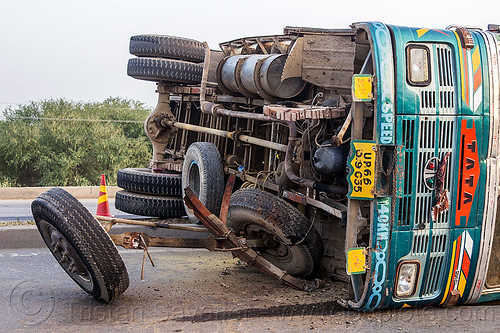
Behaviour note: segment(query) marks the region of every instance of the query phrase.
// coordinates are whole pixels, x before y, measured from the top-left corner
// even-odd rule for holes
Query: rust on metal
[[[467,28],[463,27],[457,27],[456,30],[457,33],[461,42],[462,47],[465,49],[473,49],[475,44],[471,33]]]
[[[222,248],[230,249],[233,255],[264,273],[269,275],[279,280],[286,285],[299,290],[307,291],[311,291],[318,287],[317,283],[296,278],[290,275],[277,267],[264,258],[246,244],[246,240],[235,235],[233,231],[227,227],[224,223],[207,209],[188,186],[185,190],[185,195],[184,199],[188,208],[192,209],[196,217],[212,232]]]
[[[329,107],[287,107],[279,105],[265,105],[263,111],[265,115],[271,117],[275,119],[286,121],[293,121],[309,119],[333,119],[347,116],[346,115],[346,110],[343,108]]]
[[[198,87],[191,87],[175,85],[163,83],[159,83],[157,87],[157,91],[158,93],[169,94],[180,94],[195,95],[199,95],[202,88]],[[216,89],[212,87],[207,87],[206,90],[205,94],[208,95],[214,95],[216,91]]]
[[[236,178],[237,177],[233,174],[229,176],[225,189],[220,212],[219,217],[222,222],[222,223],[226,224],[227,217],[230,200],[233,190]]]
[[[288,53],[290,47],[298,37],[291,35],[272,35],[268,36],[248,37],[237,39],[219,44],[224,53],[225,56],[244,54],[264,54],[279,53],[283,54]]]
[[[213,251],[217,243],[213,236],[202,238],[190,238],[168,237],[151,237],[145,233],[131,232],[127,232],[120,234],[114,234],[110,236],[115,245],[130,249],[137,249],[141,248],[141,243],[148,247],[165,247],[188,248],[204,248]],[[140,241],[142,236],[142,242]]]
[[[112,225],[119,224],[123,224],[143,226],[151,227],[156,228],[161,228],[178,230],[200,232],[209,232],[205,227],[192,226],[183,224],[171,224],[159,222],[148,221],[134,220],[118,218],[100,216],[95,214],[95,218],[100,221],[106,221],[110,222],[104,227],[106,229],[111,223]],[[107,229],[108,232],[111,227]]]
[[[457,290],[452,290],[448,295],[445,301],[442,305],[444,307],[450,307],[456,305],[460,296],[460,292]]]
[[[435,176],[436,184],[435,193],[436,197],[436,201],[432,209],[432,214],[431,216],[433,221],[436,221],[440,213],[447,211],[449,208],[449,192],[444,187],[446,176],[448,164],[448,159],[451,153],[447,152],[443,157],[439,165],[438,171]]]
[[[114,226],[116,223],[113,219],[109,221],[104,227],[105,231],[109,233],[109,232],[113,225]]]
[[[137,232],[128,232],[118,235],[111,235],[111,238],[116,245],[119,245],[127,249],[136,249],[140,248],[140,245],[141,241],[139,235],[141,235]]]
[[[283,197],[300,204],[305,205],[307,201],[306,202],[306,197],[305,195],[300,193],[294,192],[288,190],[284,190],[282,193]]]

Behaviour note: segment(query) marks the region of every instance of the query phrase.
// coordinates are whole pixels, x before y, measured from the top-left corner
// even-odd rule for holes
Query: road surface
[[[18,221],[21,222],[34,220],[31,214],[31,202],[34,200],[0,200],[0,222],[14,222]],[[119,218],[137,218],[137,216],[120,211],[115,208],[114,203],[114,199],[109,199],[109,203],[111,214]],[[95,214],[97,209],[97,199],[80,199],[79,201],[87,207],[91,213]]]
[[[336,301],[346,293],[345,284],[333,281],[323,289],[309,293],[293,290],[232,258],[229,253],[213,253],[203,250],[151,249],[156,268],[146,265],[145,280],[140,280],[142,251],[120,250],[130,275],[130,288],[112,304],[108,305],[96,301],[81,290],[63,271],[47,249],[19,249],[15,250],[0,250],[0,259],[2,266],[0,273],[0,320],[3,332],[102,332],[106,331],[129,332],[357,332],[498,332],[500,328],[500,304],[444,308],[434,307],[418,309],[404,309],[363,314],[343,309]]]

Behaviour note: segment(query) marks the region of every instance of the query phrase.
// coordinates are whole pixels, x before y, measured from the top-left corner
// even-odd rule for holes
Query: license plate
[[[350,171],[348,178],[349,184],[349,192],[348,196],[352,199],[361,199],[367,200],[375,198],[373,192],[375,180],[375,156],[376,144],[369,141],[354,141],[351,146],[353,150],[349,161]]]

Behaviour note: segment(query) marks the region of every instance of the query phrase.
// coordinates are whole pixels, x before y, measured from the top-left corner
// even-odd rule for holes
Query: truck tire
[[[117,185],[125,190],[136,193],[150,194],[179,197],[181,196],[181,174],[177,172],[153,173],[151,169],[141,168],[128,168],[124,169],[118,170],[117,175]]]
[[[115,206],[118,210],[132,214],[163,218],[169,218],[180,217],[185,215],[183,203],[182,199],[178,197],[167,197],[139,194],[126,191],[117,191],[115,198]]]
[[[200,84],[203,70],[203,65],[177,60],[155,58],[133,58],[128,60],[127,74],[132,77],[143,80],[158,82],[169,82],[189,84]]]
[[[38,229],[45,243],[63,269],[82,289],[97,299],[107,303],[111,302],[126,290],[129,284],[129,279],[127,271],[122,259],[112,240],[104,229],[88,210],[76,199],[72,195],[60,188],[53,188],[45,192],[32,202],[31,209]]]
[[[221,156],[217,148],[213,143],[207,142],[195,142],[189,146],[184,158],[182,173],[182,192],[184,197],[184,189],[188,186],[192,189],[195,194],[208,210],[217,215],[219,214],[224,190],[224,176]],[[189,219],[193,223],[200,222],[194,215],[191,209],[185,207],[186,213]]]
[[[266,259],[289,274],[298,277],[306,277],[312,274],[323,253],[323,244],[320,236],[314,228],[310,228],[311,222],[297,209],[282,199],[267,192],[252,188],[238,190],[232,195],[229,207],[227,222],[228,227],[232,228],[236,234],[249,239],[262,241],[263,247],[254,248]]]
[[[198,63],[203,62],[205,53],[203,43],[192,39],[172,36],[152,35],[137,35],[130,38],[129,50],[131,54],[141,57],[156,57],[189,61]]]

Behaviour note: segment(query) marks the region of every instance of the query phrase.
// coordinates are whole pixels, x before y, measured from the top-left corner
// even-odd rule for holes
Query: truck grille
[[[415,233],[413,239],[412,250],[411,254],[415,256],[421,255],[425,255],[426,254],[428,250],[429,240],[429,235],[427,231],[415,231]]]
[[[403,191],[402,195],[399,201],[398,226],[408,226],[423,223],[428,226],[431,221],[431,211],[433,204],[434,191],[428,190],[424,183],[423,175],[426,162],[432,158],[437,157],[441,160],[445,154],[450,153],[449,161],[453,160],[454,135],[456,126],[456,120],[454,116],[426,117],[421,117],[420,121],[416,121],[413,116],[403,116],[402,125],[402,137],[404,147],[405,161],[405,171]],[[433,223],[433,228],[444,228],[448,226],[449,222],[449,215],[447,211],[438,216],[438,220]],[[452,163],[448,163],[445,184],[445,189],[450,190],[451,179],[453,171],[452,168]],[[415,133],[417,133],[417,140],[415,140]],[[416,179],[415,184],[411,183]],[[413,144],[417,141],[418,145]]]
[[[429,85],[424,87],[409,87],[415,94],[418,106],[415,110],[411,108],[402,109],[398,118],[398,144],[404,156],[404,174],[402,182],[402,191],[398,192],[397,207],[397,229],[404,230],[413,230],[412,243],[407,255],[400,260],[418,260],[421,264],[419,287],[415,297],[431,298],[439,296],[440,287],[446,278],[445,265],[445,256],[449,239],[450,215],[449,211],[441,213],[437,216],[436,222],[431,220],[432,208],[434,203],[435,191],[427,188],[424,183],[424,170],[427,162],[433,158],[437,158],[441,161],[446,154],[450,154],[444,186],[445,190],[452,192],[451,185],[453,181],[457,125],[457,97],[455,84],[454,63],[451,46],[444,44],[425,44],[431,52],[430,60],[433,77]],[[450,205],[453,198],[449,197]]]
[[[454,78],[452,69],[453,67],[451,46],[443,44],[438,44],[433,46],[429,46],[433,55],[431,63],[438,73],[436,80],[439,82],[432,82],[429,86],[421,88],[413,88],[419,92],[420,106],[420,114],[456,114],[455,99],[455,93]]]
[[[404,169],[406,172],[404,179],[403,192],[403,196],[400,200],[399,207],[398,225],[403,226],[407,226],[410,224],[411,216],[411,199],[413,176],[413,152],[414,146],[415,124],[415,120],[411,119],[404,119],[402,129],[402,137],[405,153],[405,164]]]
[[[443,266],[445,257],[447,242],[447,234],[448,230],[444,229],[439,230],[433,230],[433,234],[431,243],[431,247],[429,257],[429,262],[427,268],[427,273],[424,280],[424,285],[422,291],[421,296],[425,297],[432,296],[437,293],[439,288],[440,282],[445,274],[443,274]]]
[[[420,284],[421,288],[419,293],[421,297],[433,297],[438,291],[440,283],[443,273],[445,256],[447,248],[448,230],[446,229],[437,229],[435,230],[415,230],[413,238],[411,251],[408,258],[414,259],[418,259],[423,266],[426,262],[426,257],[429,256],[428,265],[421,267],[421,276],[424,278]]]

